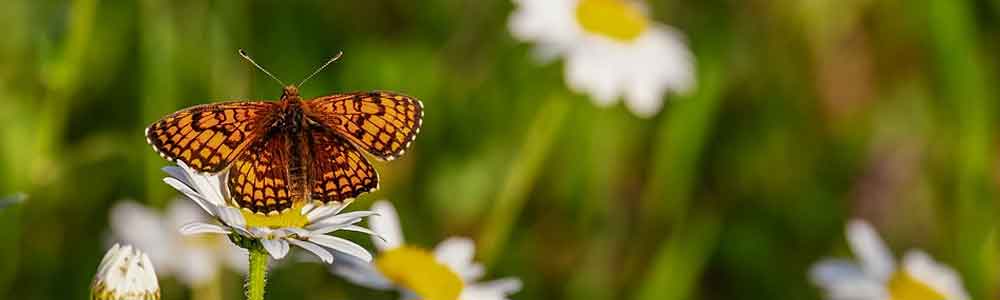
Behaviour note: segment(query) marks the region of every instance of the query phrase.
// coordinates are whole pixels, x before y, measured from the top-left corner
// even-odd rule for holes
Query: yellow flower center
[[[888,287],[890,295],[890,300],[944,300],[946,297],[926,284],[918,280],[911,275],[904,271],[898,271],[889,279]]]
[[[266,227],[273,228],[292,227],[301,228],[308,224],[308,219],[301,213],[301,209],[304,205],[304,203],[301,203],[292,205],[292,208],[280,213],[272,215],[257,214],[247,209],[240,209],[241,213],[246,220],[248,227]]]
[[[384,276],[397,284],[414,292],[420,299],[431,300],[457,300],[463,287],[463,283],[459,276],[447,266],[438,262],[432,254],[425,250],[409,246],[405,246],[382,252],[375,261],[375,265]]]
[[[581,0],[576,9],[576,17],[578,22],[585,31],[621,41],[628,42],[633,40],[639,36],[648,26],[648,20],[644,14],[634,5],[623,0]]]

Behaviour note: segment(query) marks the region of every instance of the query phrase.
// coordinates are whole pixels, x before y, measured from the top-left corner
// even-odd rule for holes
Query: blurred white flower
[[[521,289],[521,281],[516,278],[507,278],[485,282],[478,282],[484,274],[483,265],[473,262],[474,250],[474,243],[466,238],[450,238],[440,243],[432,253],[424,249],[404,244],[404,240],[397,213],[391,203],[382,199],[373,204],[372,209],[379,215],[369,218],[370,225],[383,239],[372,239],[379,253],[373,264],[350,259],[339,259],[331,267],[332,272],[354,283],[371,288],[385,290],[394,289],[400,291],[405,299],[450,300],[458,299],[467,300],[506,300],[508,295],[515,293]]]
[[[968,300],[969,296],[963,287],[960,276],[951,268],[937,262],[922,250],[909,250],[904,257],[902,268],[897,268],[890,251],[870,224],[861,220],[852,220],[847,227],[847,237],[850,248],[860,260],[856,262],[839,259],[824,259],[813,266],[810,272],[810,277],[813,282],[825,290],[828,299],[839,300],[886,300],[895,299],[918,300]]]
[[[222,236],[204,236],[196,237],[181,235],[177,230],[183,225],[194,220],[207,221],[199,208],[190,202],[182,199],[173,199],[169,205],[164,215],[133,201],[121,201],[112,208],[110,220],[114,240],[121,240],[132,244],[139,248],[148,249],[147,253],[162,276],[173,275],[189,287],[196,287],[207,283],[214,279],[223,264],[227,265],[237,271],[246,272],[247,253],[244,249],[232,246],[228,239]]]
[[[160,291],[153,264],[145,254],[129,245],[121,246],[115,244],[106,254],[100,264],[91,286],[91,300],[160,300]]]
[[[326,248],[344,253],[365,261],[371,261],[372,255],[362,247],[348,240],[326,234],[339,230],[355,231],[374,235],[374,232],[355,224],[367,217],[376,214],[369,211],[356,211],[340,214],[352,201],[334,202],[324,205],[318,203],[297,204],[289,211],[275,215],[267,215],[257,214],[229,205],[227,190],[223,188],[224,173],[213,175],[200,174],[181,163],[178,167],[165,167],[164,171],[170,175],[164,181],[194,201],[222,225],[195,221],[180,227],[180,233],[187,235],[206,233],[230,235],[235,234],[241,237],[259,241],[272,258],[280,259],[286,256],[291,244],[305,249],[319,257],[323,262],[331,263],[334,257]]]
[[[0,198],[0,210],[1,210],[9,206],[10,206],[21,203],[28,197],[25,194],[21,193],[16,193],[18,194],[11,195],[6,197]]]
[[[565,58],[565,73],[567,84],[572,90],[590,95],[598,106],[606,106],[614,103],[618,97],[624,96],[628,108],[639,117],[651,117],[660,111],[665,93],[669,91],[684,93],[689,92],[695,84],[694,60],[681,34],[672,28],[655,22],[649,18],[642,4],[633,1],[619,0],[513,0],[516,8],[509,20],[509,29],[514,37],[522,41],[536,43],[536,52],[544,59]]]

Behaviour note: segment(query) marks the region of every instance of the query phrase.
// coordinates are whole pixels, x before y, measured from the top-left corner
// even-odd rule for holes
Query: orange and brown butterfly
[[[327,203],[355,198],[364,193],[375,191],[379,186],[379,175],[359,149],[381,160],[392,160],[404,154],[418,133],[422,124],[423,107],[419,100],[398,93],[379,91],[342,93],[303,101],[296,85],[286,85],[254,62],[240,49],[239,54],[284,86],[280,101],[235,101],[200,105],[177,111],[146,127],[147,142],[163,157],[173,162],[180,161],[198,172],[213,174],[228,171],[227,185],[234,205],[258,214],[273,215],[283,212],[304,201],[317,201]],[[313,75],[338,58],[339,54],[317,70]]]

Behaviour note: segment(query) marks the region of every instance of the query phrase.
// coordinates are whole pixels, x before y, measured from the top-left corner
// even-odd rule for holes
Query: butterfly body
[[[196,106],[176,112],[150,125],[146,132],[147,140],[160,155],[172,161],[181,161],[198,172],[211,173],[228,172],[226,182],[234,205],[258,214],[277,214],[305,201],[331,202],[347,200],[378,189],[378,174],[358,148],[380,159],[389,160],[403,154],[419,131],[422,118],[422,104],[414,98],[389,92],[358,92],[332,95],[304,101],[295,86],[286,86],[279,101],[236,101]]]

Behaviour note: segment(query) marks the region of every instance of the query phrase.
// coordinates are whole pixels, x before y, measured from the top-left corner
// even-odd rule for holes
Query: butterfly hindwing
[[[381,159],[390,160],[402,155],[408,148],[418,132],[422,124],[423,107],[420,101],[409,96],[388,92],[354,92],[323,97],[305,102],[306,114],[311,118],[332,129],[361,149]]]
[[[310,186],[310,195],[312,200],[327,203],[334,201],[342,201],[355,198],[361,194],[378,189],[378,175],[373,167],[362,154],[349,142],[325,128],[314,128],[310,132],[310,150],[313,159],[309,162],[308,178]]]
[[[259,139],[264,129],[268,126],[276,104],[272,102],[225,102],[196,106],[176,112],[150,125],[146,130],[147,142],[162,156],[172,161],[180,160],[190,167],[200,172],[215,173],[222,171],[244,152],[249,145]]]
[[[233,202],[239,207],[249,209],[254,212],[263,213],[281,212],[293,205],[293,185],[292,180],[289,176],[289,165],[292,160],[297,158],[291,157],[289,137],[283,133],[269,134],[253,144],[246,152],[233,162],[228,175],[228,185]]]

